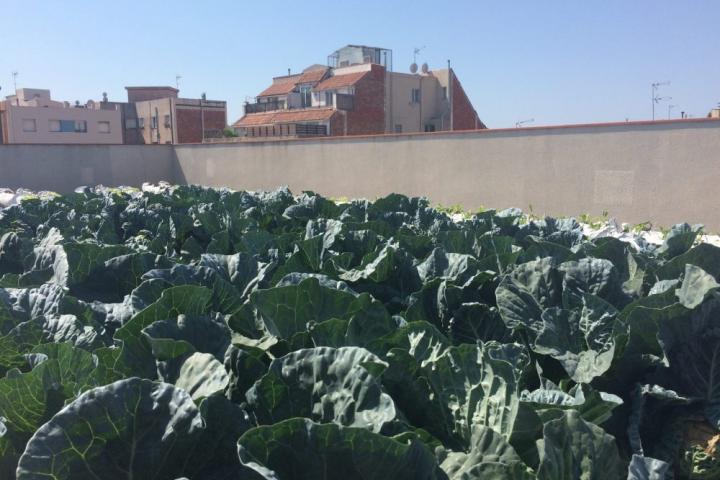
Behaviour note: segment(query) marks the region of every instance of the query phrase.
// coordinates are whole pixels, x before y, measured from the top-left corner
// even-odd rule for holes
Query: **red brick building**
[[[128,94],[128,103],[106,102],[107,108],[116,108],[122,111],[124,144],[165,144],[200,143],[208,139],[222,137],[227,123],[227,107],[225,101],[208,100],[205,98],[197,99],[179,98],[179,89],[164,86],[160,87],[126,87]]]
[[[418,72],[407,74],[392,71],[392,51],[364,46],[348,45],[328,57],[328,66],[312,65],[299,74],[275,77],[272,84],[257,96],[255,103],[246,103],[244,116],[232,126],[243,137],[281,137],[288,136],[353,135],[452,130],[486,129],[452,69],[430,70],[426,65]]]

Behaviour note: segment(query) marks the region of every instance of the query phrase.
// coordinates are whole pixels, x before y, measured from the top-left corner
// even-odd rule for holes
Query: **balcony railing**
[[[306,124],[294,123],[288,124],[280,124],[264,126],[248,127],[245,130],[245,137],[303,137],[328,136],[328,130],[326,125]]]
[[[271,111],[282,110],[286,108],[286,104],[285,101],[274,100],[272,101],[252,103],[246,103],[244,107],[245,109],[245,114],[258,113],[266,112]]]

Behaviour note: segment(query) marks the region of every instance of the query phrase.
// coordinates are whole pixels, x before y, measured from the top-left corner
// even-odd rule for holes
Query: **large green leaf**
[[[470,444],[470,453],[458,452],[451,452],[442,460],[441,467],[448,475],[451,480],[468,480],[476,478],[498,480],[529,480],[534,478],[513,448],[502,435],[487,427],[478,427],[474,429]]]
[[[394,420],[396,415],[395,407],[391,397],[382,391],[379,376],[388,365],[368,350],[356,347],[344,347],[336,349],[328,347],[317,347],[293,352],[271,363],[266,374],[247,392],[248,405],[261,423],[272,423],[294,417],[307,417],[323,423],[334,422],[344,425],[362,427],[379,432],[385,424]]]
[[[606,433],[601,428],[583,420],[578,412],[569,409],[561,417],[550,421],[545,424],[543,434],[543,439],[538,441],[538,448],[540,455],[540,465],[537,472],[537,480],[574,480],[579,479],[596,480],[618,478],[622,478],[624,474],[624,468],[620,459],[614,437]]]
[[[583,294],[581,309],[566,310],[558,308],[547,309],[542,313],[543,327],[535,341],[534,350],[538,353],[552,356],[562,364],[570,378],[579,383],[589,383],[596,377],[606,372],[610,367],[614,356],[615,346],[614,334],[617,311],[614,307],[600,298],[589,294]]]
[[[176,478],[188,472],[194,465],[188,465],[189,455],[202,435],[204,426],[202,416],[188,394],[170,385],[135,378],[131,378],[88,391],[79,397],[36,431],[20,459],[17,474],[18,480],[53,478],[58,479],[131,479],[135,478],[152,479]]]
[[[257,473],[261,478],[271,480],[279,479],[288,480],[319,478],[351,480],[391,479],[402,480],[430,480],[447,478],[437,465],[436,460],[426,447],[416,441],[407,445],[361,428],[344,427],[334,424],[321,425],[306,419],[296,418],[268,426],[261,426],[248,431],[238,440],[238,451],[241,462],[247,470]]]

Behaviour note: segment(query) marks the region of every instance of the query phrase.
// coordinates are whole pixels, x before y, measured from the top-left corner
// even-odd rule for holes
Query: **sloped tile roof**
[[[258,95],[258,97],[281,95],[285,95],[293,91],[298,84],[310,83],[314,85],[322,80],[327,73],[328,68],[318,68],[298,74],[284,77],[277,77],[271,86],[267,88]]]
[[[334,108],[310,108],[312,109],[292,110],[248,114],[244,116],[233,125],[233,127],[243,127],[269,125],[283,123],[290,123],[306,121],[322,121],[330,119],[336,111]]]
[[[258,96],[259,97],[265,96],[284,95],[289,93],[295,88],[297,81],[300,77],[300,74],[289,78],[276,81],[269,87],[262,91]]]
[[[350,86],[354,85],[356,83],[366,75],[370,73],[370,71],[363,71],[361,72],[357,72],[329,77],[315,86],[314,91],[317,91],[333,89]]]

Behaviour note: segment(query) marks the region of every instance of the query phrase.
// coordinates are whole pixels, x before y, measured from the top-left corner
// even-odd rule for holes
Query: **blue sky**
[[[673,96],[674,116],[683,110],[694,116],[704,116],[720,99],[720,0],[440,1],[284,1],[149,1],[133,2],[69,0],[0,0],[0,93],[7,96],[12,88],[11,71],[19,71],[18,86],[50,88],[55,98],[68,101],[98,99],[105,90],[112,100],[124,100],[126,85],[174,85],[176,73],[181,75],[181,95],[195,97],[206,91],[209,98],[228,100],[230,123],[242,114],[242,102],[268,86],[272,76],[300,70],[313,63],[325,63],[327,55],[344,44],[366,44],[393,49],[395,71],[407,71],[414,47],[426,46],[419,59],[441,69],[449,59],[484,122],[493,128],[511,127],[518,121],[533,118],[536,125],[648,119],[651,115],[651,82],[670,80],[673,84],[660,90],[662,95]],[[667,102],[658,107],[658,117],[667,118]]]

